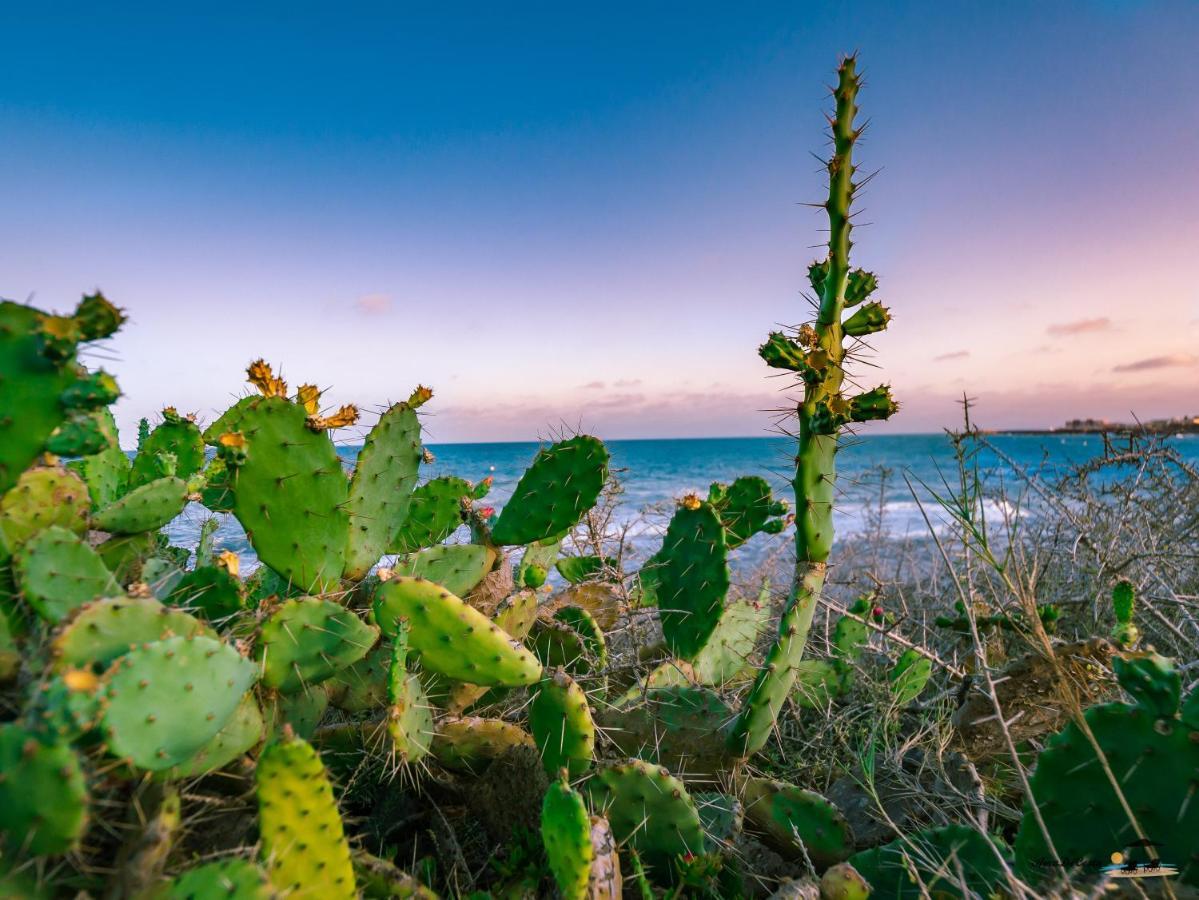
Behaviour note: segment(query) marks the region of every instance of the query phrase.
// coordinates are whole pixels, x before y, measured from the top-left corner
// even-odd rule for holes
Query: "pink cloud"
[[[1099,317],[1090,319],[1083,319],[1069,322],[1053,324],[1046,329],[1047,334],[1054,337],[1070,336],[1082,334],[1109,331],[1113,325],[1108,317]]]
[[[933,357],[933,361],[941,362],[967,358],[971,355],[969,351],[962,350],[943,354]]]
[[[1147,358],[1124,364],[1117,365],[1111,370],[1116,373],[1147,371],[1169,368],[1193,366],[1199,362],[1199,358],[1189,354],[1176,353],[1167,355]]]
[[[354,303],[354,307],[357,312],[369,316],[381,315],[389,311],[392,306],[392,298],[388,295],[380,293],[371,293],[359,297]]]

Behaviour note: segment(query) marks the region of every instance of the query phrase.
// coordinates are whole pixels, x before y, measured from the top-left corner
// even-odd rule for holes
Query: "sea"
[[[635,551],[654,552],[674,501],[691,491],[705,497],[712,482],[730,482],[742,475],[760,475],[769,481],[780,498],[791,500],[790,480],[796,443],[783,437],[734,437],[724,438],[616,440],[607,442],[611,455],[611,471],[622,489],[613,523],[624,526]],[[856,436],[845,441],[838,455],[838,499],[834,515],[835,529],[841,537],[870,532],[894,539],[918,536],[947,527],[947,517],[936,503],[936,495],[947,495],[959,482],[954,443],[944,434]],[[985,486],[985,502],[992,517],[1005,511],[1022,515],[1036,514],[1036,497],[1030,497],[1025,476],[1031,474],[1051,480],[1104,453],[1104,438],[1098,434],[993,434],[977,444],[968,438],[965,447]],[[495,481],[485,503],[501,509],[539,448],[537,443],[431,444],[433,462],[422,467],[422,479],[451,474],[477,481],[490,476]],[[200,523],[213,514],[194,503],[167,528],[173,544],[191,548],[198,542]],[[234,516],[224,515],[215,536],[218,547],[238,552],[249,570],[257,564],[253,552]],[[1189,434],[1164,439],[1183,459],[1199,466],[1199,435]],[[359,447],[340,447],[346,465],[351,467]]]

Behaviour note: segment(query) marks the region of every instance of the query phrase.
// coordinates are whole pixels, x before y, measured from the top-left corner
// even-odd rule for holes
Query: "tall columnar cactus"
[[[825,207],[829,222],[828,258],[810,266],[810,280],[816,296],[816,322],[801,326],[794,337],[780,332],[772,333],[759,352],[770,367],[795,372],[803,385],[803,397],[798,406],[799,431],[794,480],[796,567],[794,582],[780,622],[779,635],[729,735],[730,748],[741,755],[761,749],[794,682],[814,612],[822,591],[832,542],[838,436],[848,424],[888,418],[898,408],[885,385],[855,396],[846,396],[844,364],[854,340],[885,329],[890,313],[877,303],[866,303],[844,320],[845,311],[865,302],[878,284],[874,274],[850,267],[851,206],[862,181],[856,180],[852,154],[863,129],[855,125],[859,80],[854,56],[842,61],[834,94],[836,114],[830,119],[834,151],[828,162],[829,190]]]

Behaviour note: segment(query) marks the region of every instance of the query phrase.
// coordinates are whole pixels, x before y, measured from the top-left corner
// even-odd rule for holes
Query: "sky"
[[[293,381],[321,384],[327,403],[355,402],[369,410],[431,384],[427,441],[525,440],[576,427],[610,438],[765,434],[788,394],[755,353],[770,329],[806,320],[805,273],[823,238],[820,212],[802,204],[823,198],[826,94],[840,53],[858,51],[866,80],[859,103],[870,124],[857,162],[879,172],[862,199],[854,262],[876,272],[894,321],[856,371],[863,388],[887,380],[904,406],[880,431],[927,432],[955,424],[964,392],[983,427],[1046,427],[1080,415],[1122,420],[1199,413],[1199,66],[1199,3],[1138,0],[984,2],[388,4],[0,4],[0,296],[63,311],[96,287],[131,313],[127,327],[86,359],[116,373],[126,394],[116,409],[127,444],[137,419],[171,405],[209,422],[243,390],[246,363],[262,355]]]

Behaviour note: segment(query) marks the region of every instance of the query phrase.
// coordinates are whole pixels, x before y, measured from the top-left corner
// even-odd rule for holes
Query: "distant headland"
[[[1199,434],[1199,415],[1195,415],[1130,423],[1113,422],[1108,420],[1091,418],[1070,420],[1058,427],[1045,429],[1005,429],[998,432],[1008,434],[1094,434],[1121,433],[1165,435],[1186,434]]]

